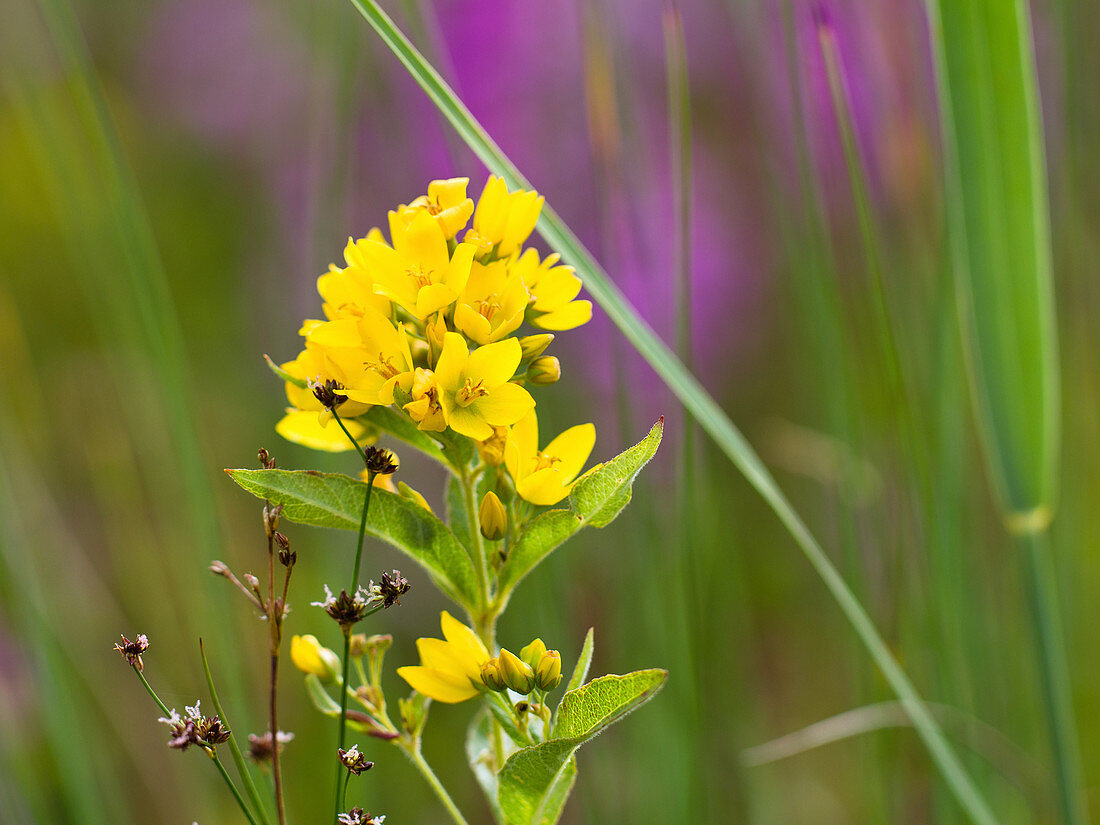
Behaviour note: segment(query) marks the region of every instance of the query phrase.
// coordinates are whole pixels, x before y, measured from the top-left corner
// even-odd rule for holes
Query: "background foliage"
[[[240,568],[263,564],[263,531],[253,501],[220,473],[269,447],[283,466],[351,472],[351,458],[320,457],[284,443],[272,431],[284,400],[259,356],[292,357],[299,318],[315,313],[314,279],[343,248],[435,177],[484,173],[349,5],[245,0],[102,4],[67,0],[14,0],[0,20],[0,667],[0,821],[231,822],[235,814],[202,765],[169,752],[138,687],[110,648],[118,632],[149,634],[148,675],[171,705],[204,692],[196,639],[205,636],[227,711],[239,730],[262,729],[263,633],[205,566],[214,557]],[[873,221],[860,225],[811,11],[801,2],[695,3],[683,7],[693,138],[690,289],[675,279],[677,190],[669,136],[661,3],[416,3],[393,10],[503,148],[578,233],[665,341],[676,340],[678,307],[691,322],[680,348],[754,445],[851,583],[1006,822],[1054,810],[1019,553],[1003,531],[967,396],[950,273],[932,54],[921,3],[831,4],[829,11]],[[824,590],[768,510],[705,440],[686,431],[681,409],[600,314],[562,347],[565,378],[545,402],[558,425],[596,421],[598,460],[636,442],[663,412],[667,444],[635,486],[633,507],[605,531],[586,531],[519,586],[500,641],[512,645],[537,633],[568,655],[597,626],[596,673],[666,666],[673,674],[659,699],[579,753],[584,769],[565,821],[952,822],[960,818],[914,735],[885,701],[892,697]],[[1095,232],[1096,53],[1086,45],[1100,10],[1073,0],[1032,9],[1047,152],[1063,387],[1063,465],[1054,535],[1087,783],[1100,782],[1100,668],[1088,630],[1100,585],[1097,529],[1088,514],[1097,491]],[[329,740],[293,676],[284,685],[292,812],[308,819]],[[317,631],[321,623],[305,605],[346,568],[348,545],[336,532],[295,528],[299,562],[288,633]],[[400,757],[382,749],[362,787],[395,821],[428,822],[440,815]],[[467,709],[435,707],[426,752],[470,811],[481,803],[460,751]],[[398,637],[391,664],[414,662],[413,638],[432,634],[443,599],[416,579],[403,607],[371,625]],[[759,744],[856,707],[834,727],[860,736],[782,759]],[[442,480],[406,449],[401,476],[439,506]],[[866,231],[876,250],[889,327],[879,315]],[[396,552],[373,542],[368,569],[402,564]]]

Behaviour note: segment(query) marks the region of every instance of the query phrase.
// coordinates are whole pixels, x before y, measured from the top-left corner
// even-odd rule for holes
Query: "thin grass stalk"
[[[228,742],[233,760],[254,809],[257,815],[265,825],[270,825],[270,820],[267,811],[260,798],[249,769],[240,749],[236,734],[232,732],[233,728],[229,723],[221,704],[216,689],[202,639],[199,642],[200,655],[208,688],[217,717],[231,730]],[[273,749],[278,747],[277,738],[273,735]]]
[[[945,161],[945,183],[958,306],[981,442],[1003,518],[1022,554],[1030,601],[1061,822],[1082,825],[1087,822],[1083,777],[1048,532],[1056,501],[1059,470],[1061,398],[1046,171],[1029,11],[1025,0],[1001,4],[986,0],[926,0],[936,65]]]
[[[765,465],[722,409],[645,322],[571,230],[547,204],[537,229],[545,241],[578,269],[589,292],[625,336],[774,511],[829,590],[908,713],[944,779],[970,817],[980,825],[992,825],[998,821],[934,719],[928,713],[921,698],[876,629],[870,617],[779,488]],[[485,165],[515,188],[533,188],[433,69],[373,0],[350,0]]]

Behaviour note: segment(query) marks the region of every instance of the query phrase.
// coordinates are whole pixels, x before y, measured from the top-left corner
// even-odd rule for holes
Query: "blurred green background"
[[[220,469],[252,465],[262,445],[284,466],[354,472],[355,460],[306,452],[273,433],[286,400],[260,357],[293,358],[300,319],[318,315],[315,279],[344,248],[438,176],[469,175],[477,192],[486,175],[349,5],[338,2],[7,0],[0,17],[0,822],[236,822],[239,813],[202,759],[169,751],[155,710],[111,646],[120,634],[148,633],[147,675],[168,704],[180,707],[205,692],[196,638],[206,639],[227,713],[238,733],[263,732],[266,632],[228,585],[205,570],[216,557],[243,571],[267,561],[258,508]],[[667,112],[662,3],[628,0],[531,4],[407,1],[390,9],[663,337],[676,339],[678,308],[690,318],[689,361],[753,443],[868,609],[1005,822],[1051,821],[1055,805],[1019,557],[999,520],[968,399],[949,264],[933,66],[920,2],[833,3],[828,9],[860,148],[897,358],[912,400],[898,399],[809,4],[759,1],[683,5],[694,136],[690,290],[676,284],[675,182]],[[670,435],[619,521],[571,541],[521,587],[499,633],[509,647],[540,634],[570,664],[588,626],[596,626],[595,673],[663,665],[673,676],[655,702],[586,749],[566,822],[962,822],[961,816],[891,696],[823,587],[760,498],[685,420],[673,397],[598,312],[593,324],[558,338],[565,378],[538,398],[549,427],[596,421],[598,461],[638,440],[662,413]],[[1099,214],[1096,4],[1067,0],[1032,8],[1048,165],[1064,401],[1061,494],[1053,531],[1086,780],[1100,816],[1100,672],[1094,611],[1100,591],[1099,535],[1091,511],[1098,489],[1096,222]],[[283,672],[283,726],[297,734],[284,759],[293,821],[315,821],[327,811],[331,725],[313,712],[289,662]],[[289,526],[299,560],[287,633],[330,633],[312,602],[350,563],[351,536]],[[443,813],[398,752],[374,742],[355,800],[395,822],[441,822]],[[436,634],[443,598],[397,553],[371,543],[365,570],[402,567],[414,585],[402,608],[379,614],[369,630],[395,634],[389,668],[413,662],[415,637]],[[460,747],[471,707],[433,707],[425,751],[463,809],[488,819]],[[845,738],[815,749],[754,747],[856,708],[829,727]],[[439,504],[441,477],[405,450],[401,476]]]

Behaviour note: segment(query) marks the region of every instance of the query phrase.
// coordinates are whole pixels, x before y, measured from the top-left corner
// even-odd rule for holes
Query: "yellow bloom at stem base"
[[[458,703],[477,696],[482,686],[482,666],[492,658],[484,645],[474,631],[450,615],[446,610],[441,615],[441,626],[445,639],[421,638],[416,641],[421,665],[398,668],[397,673],[416,691],[434,700],[446,703]]]
[[[542,451],[538,449],[538,424],[536,414],[533,410],[511,428],[505,450],[505,463],[516,485],[516,491],[522,498],[536,505],[550,505],[558,503],[570,493],[580,472],[591,453],[595,440],[595,427],[590,423],[569,428],[554,439]]]

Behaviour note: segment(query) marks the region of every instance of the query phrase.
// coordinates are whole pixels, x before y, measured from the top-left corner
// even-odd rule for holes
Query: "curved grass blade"
[[[833,596],[904,707],[951,791],[974,822],[987,825],[998,822],[935,720],[928,713],[920,697],[873,624],[872,620],[775,482],[765,465],[721,407],[645,322],[583,244],[549,206],[544,207],[537,231],[569,263],[576,267],[592,297],[778,516]],[[484,164],[512,187],[533,188],[436,72],[373,0],[350,0]]]

